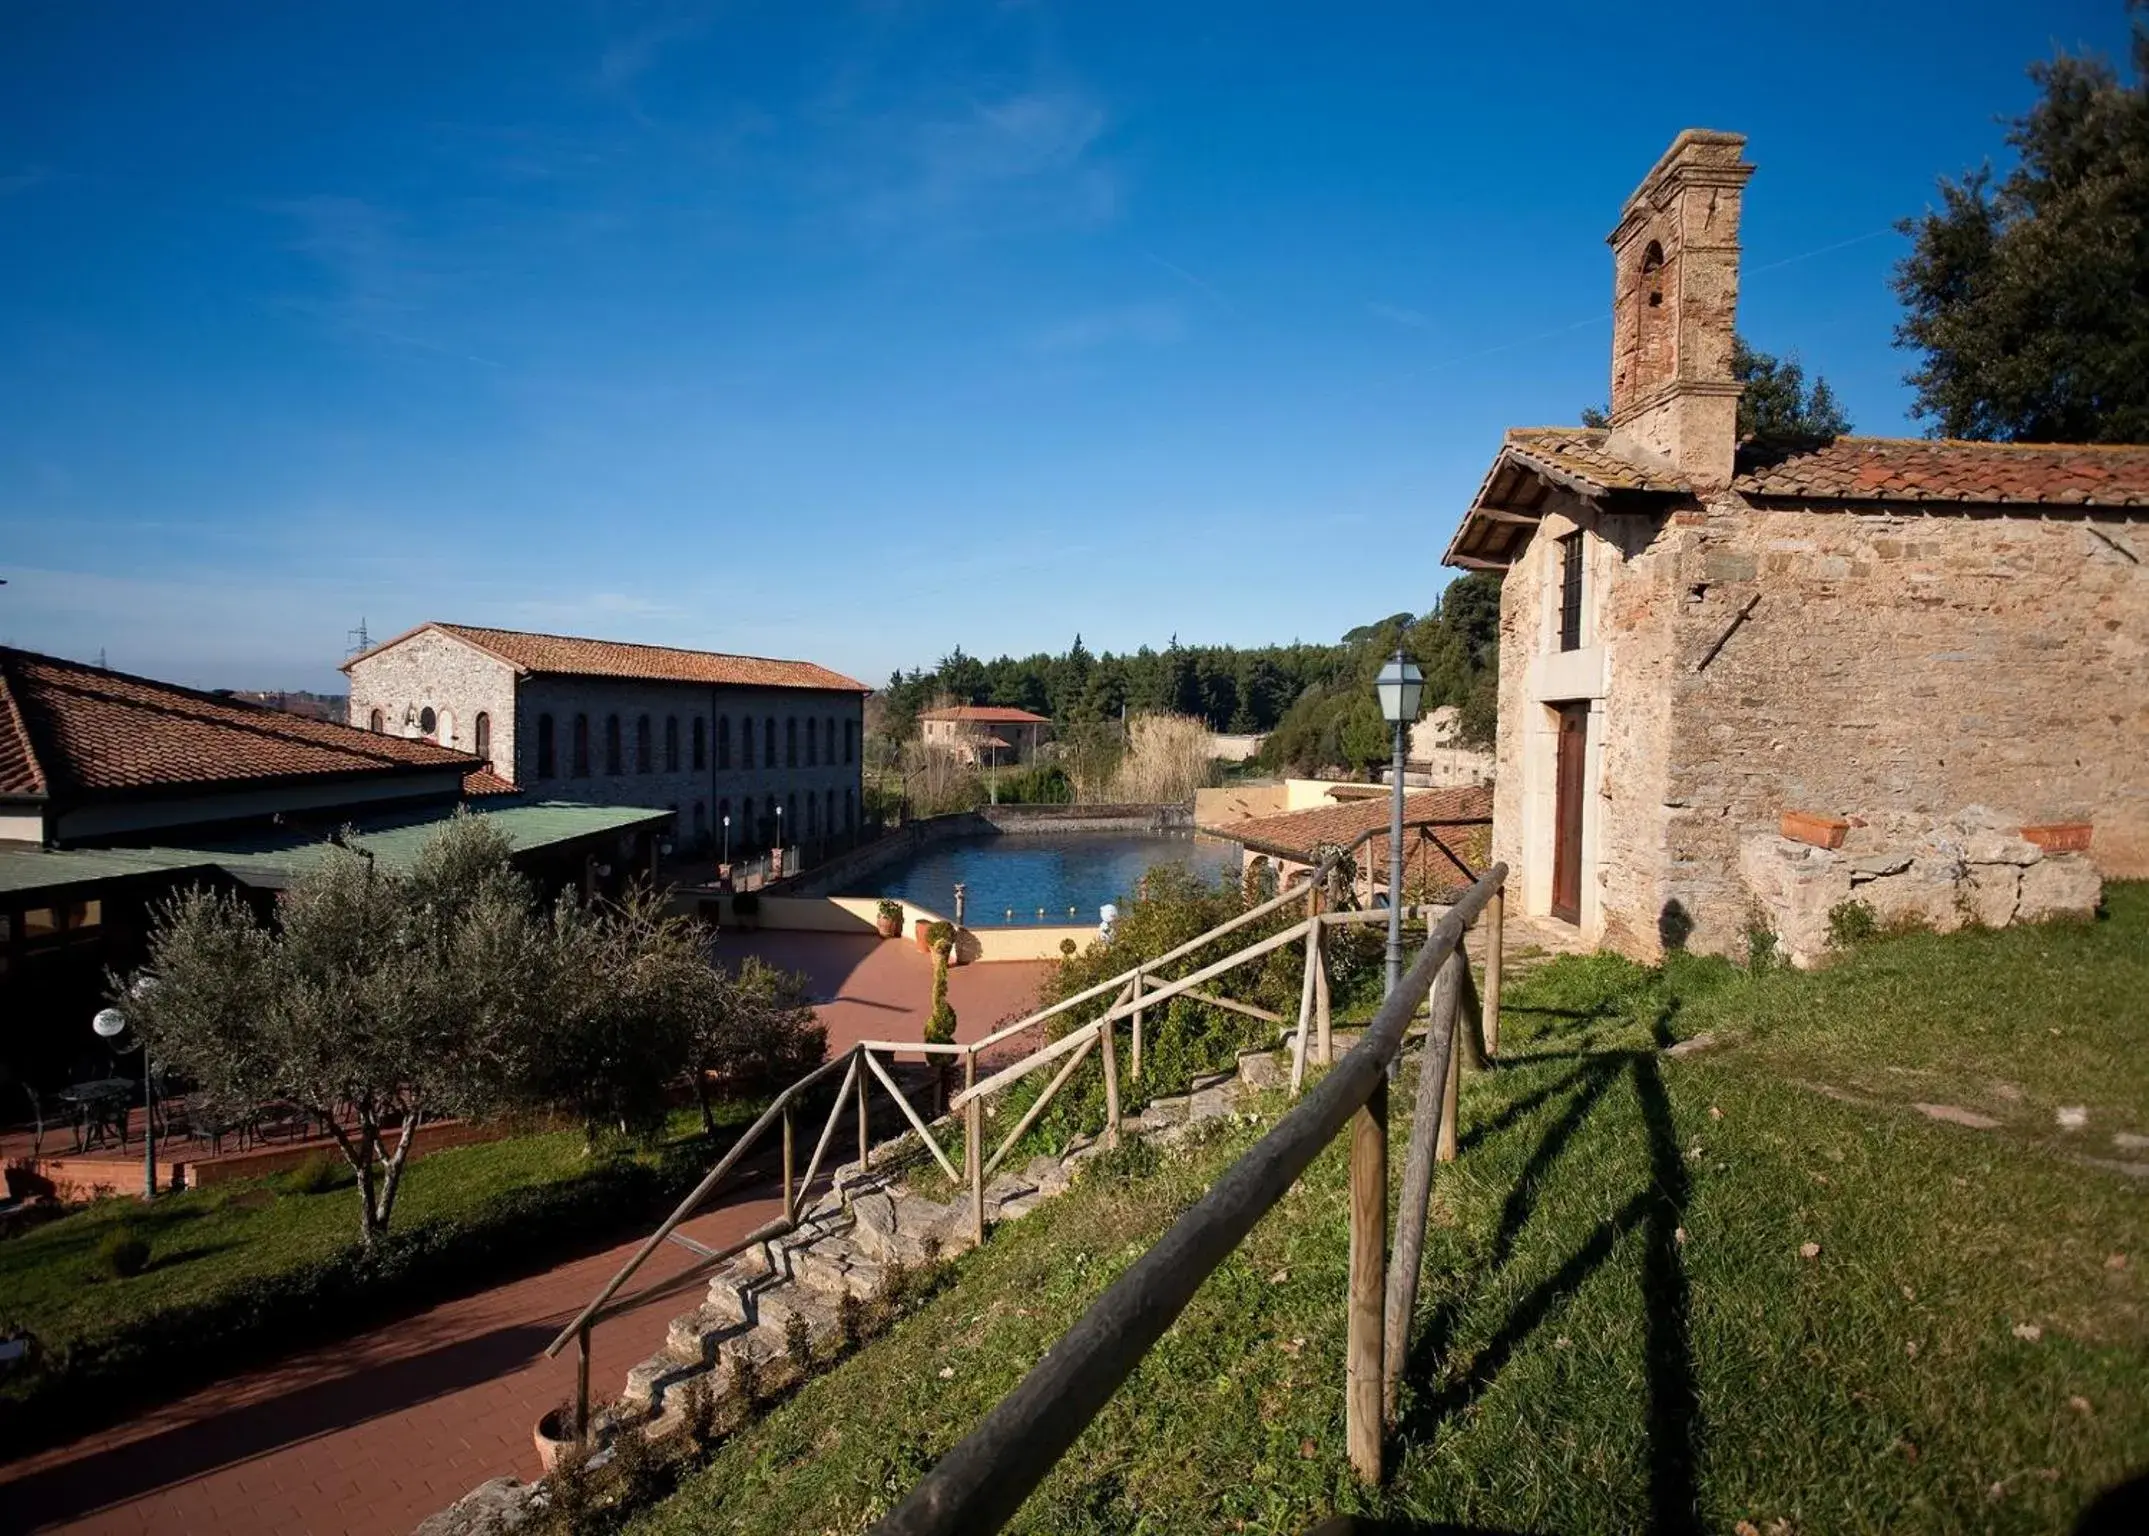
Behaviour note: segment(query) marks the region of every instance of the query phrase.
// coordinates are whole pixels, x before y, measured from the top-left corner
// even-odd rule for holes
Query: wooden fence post
[[[1458,1155],[1457,1127],[1459,1099],[1459,1087],[1465,1050],[1458,1048],[1449,1051],[1444,1077],[1443,1096],[1436,1157],[1439,1162],[1453,1162]]]
[[[1386,1263],[1387,1169],[1387,1083],[1384,1076],[1376,1083],[1363,1108],[1353,1115],[1350,1152],[1349,1276],[1347,1327],[1346,1438],[1350,1461],[1363,1483],[1378,1484],[1382,1475],[1384,1341],[1383,1316]]]
[[[791,1108],[787,1105],[782,1116],[782,1180],[783,1210],[786,1218],[791,1220],[795,1216],[794,1195],[794,1118]]]
[[[981,1245],[985,1237],[982,1134],[983,1122],[982,1112],[983,1096],[970,1100],[966,1106],[966,1160],[970,1186],[974,1242]]]
[[[1442,967],[1431,994],[1426,1042],[1420,1060],[1412,1128],[1403,1177],[1393,1255],[1388,1276],[1384,1328],[1384,1412],[1391,1417],[1395,1413],[1397,1386],[1407,1350],[1414,1311],[1429,1200],[1433,1184],[1435,1148],[1439,1135],[1448,1069],[1458,1027],[1459,978],[1468,962],[1457,952]]]
[[[1483,1034],[1487,1053],[1498,1054],[1499,1043],[1502,964],[1504,942],[1504,887],[1494,889],[1487,902],[1485,916],[1488,943],[1485,964],[1485,993],[1483,1003]]]
[[[862,1070],[857,1073],[856,1099],[859,1163],[861,1174],[870,1170],[870,1138],[866,1072]],[[858,1047],[861,1058],[865,1055],[863,1047]]]
[[[576,1434],[580,1442],[586,1446],[591,1442],[589,1399],[590,1348],[590,1329],[586,1322],[577,1332]]]
[[[1118,1147],[1121,1134],[1121,1112],[1115,1046],[1115,1026],[1108,1017],[1099,1027],[1102,1055],[1107,1116],[1106,1137],[1108,1146]]]
[[[1138,1082],[1142,1073],[1144,1022],[1144,1010],[1139,1006],[1143,995],[1144,981],[1141,969],[1137,967],[1132,982],[1131,999],[1136,1005],[1132,1014],[1131,1037],[1130,1074],[1132,1080]]]
[[[1314,952],[1315,974],[1315,1014],[1319,1059],[1324,1066],[1332,1066],[1334,1062],[1334,1048],[1332,1034],[1332,1018],[1329,971],[1326,960],[1325,928]]]

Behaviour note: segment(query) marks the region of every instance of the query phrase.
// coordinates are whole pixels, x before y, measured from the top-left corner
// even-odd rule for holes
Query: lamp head
[[[98,1011],[92,1018],[92,1027],[97,1036],[106,1040],[113,1040],[123,1034],[127,1026],[127,1018],[119,1009],[107,1007]]]
[[[1411,724],[1417,719],[1423,691],[1422,674],[1400,647],[1383,668],[1376,681],[1376,693],[1384,720],[1391,724]]]

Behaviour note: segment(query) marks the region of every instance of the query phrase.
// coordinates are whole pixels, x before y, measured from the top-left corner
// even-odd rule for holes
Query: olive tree
[[[335,846],[283,896],[273,927],[233,896],[196,890],[160,909],[149,947],[150,989],[116,978],[114,987],[156,1058],[193,1082],[206,1099],[235,1108],[283,1100],[322,1120],[357,1176],[361,1238],[373,1247],[387,1230],[415,1134],[429,1117],[483,1113],[510,1102],[529,1070],[530,1028],[553,944],[526,885],[509,865],[507,840],[481,818],[460,813],[425,847],[408,873],[380,869],[362,852]]]
[[[826,1030],[816,1017],[805,976],[768,965],[757,957],[746,956],[736,971],[723,976],[714,1007],[698,1016],[693,1047],[695,1085],[706,1131],[715,1131],[707,1089],[712,1079],[739,1090],[750,1091],[786,1086],[820,1063],[826,1050]]]

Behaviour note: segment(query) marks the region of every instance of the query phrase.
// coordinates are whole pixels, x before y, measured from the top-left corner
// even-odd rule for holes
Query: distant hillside
[[[235,699],[276,709],[299,716],[344,724],[348,717],[348,694],[327,694],[302,691],[224,690]]]

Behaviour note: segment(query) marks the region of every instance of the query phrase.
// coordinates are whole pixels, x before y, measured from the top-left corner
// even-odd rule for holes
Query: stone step
[[[1287,1070],[1274,1052],[1255,1051],[1240,1055],[1237,1060],[1237,1078],[1248,1089],[1257,1091],[1282,1086],[1287,1080]]]
[[[668,1400],[673,1400],[686,1382],[706,1371],[707,1367],[684,1365],[667,1351],[654,1356],[629,1369],[623,1398],[638,1409],[654,1413],[661,1412]]]
[[[781,1351],[787,1352],[789,1341],[788,1324],[793,1317],[803,1318],[810,1339],[817,1343],[833,1336],[838,1328],[836,1304],[830,1297],[803,1285],[794,1283],[772,1288],[757,1295],[758,1329],[771,1331]]]
[[[726,1309],[706,1302],[702,1307],[672,1319],[667,1330],[665,1353],[682,1365],[705,1367],[713,1361],[718,1343],[722,1336],[743,1326],[743,1320]]]
[[[846,1239],[831,1239],[793,1254],[793,1273],[797,1281],[834,1300],[847,1292],[863,1302],[878,1292],[885,1270]]]

